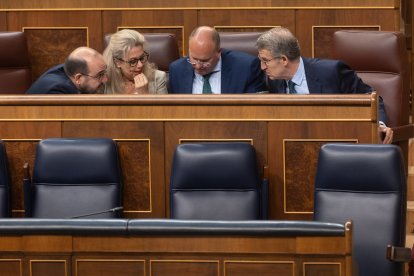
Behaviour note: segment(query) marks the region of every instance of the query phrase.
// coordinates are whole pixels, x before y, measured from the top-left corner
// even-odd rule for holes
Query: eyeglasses
[[[192,66],[196,66],[197,64],[202,68],[207,68],[211,66],[211,62],[210,61],[206,61],[192,60],[189,58],[187,58],[187,62],[191,64]],[[210,58],[209,60],[211,60]]]
[[[280,56],[274,57],[268,60],[263,60],[260,56],[259,54],[258,57],[261,63],[263,63],[267,66],[269,66],[269,63],[273,60],[283,58]]]
[[[139,61],[143,64],[147,62],[149,57],[149,55],[148,53],[144,51],[143,55],[142,55],[138,58],[133,58],[129,60],[126,61],[121,58],[117,58],[118,60],[129,64],[130,67],[135,67],[138,63]]]
[[[98,74],[94,76],[86,74],[80,73],[82,75],[90,77],[96,79],[100,81],[102,81],[107,74],[107,73],[106,69],[105,71],[102,71],[98,73]]]

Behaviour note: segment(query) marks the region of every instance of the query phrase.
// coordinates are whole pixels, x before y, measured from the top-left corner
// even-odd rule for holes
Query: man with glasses
[[[102,93],[104,89],[105,84],[108,80],[106,70],[107,66],[103,59],[102,55],[95,50],[87,47],[79,47],[69,54],[64,64],[61,64],[53,67],[40,76],[26,92],[28,94],[87,94]]]
[[[189,56],[186,58],[182,58],[172,63],[169,70],[169,93],[210,94],[235,93],[254,93],[264,90],[264,76],[260,69],[260,62],[256,57],[243,53],[220,48],[220,38],[218,32],[213,28],[206,26],[197,27],[190,35],[189,42]]]
[[[327,94],[348,93],[357,94],[370,93],[374,90],[362,81],[358,76],[356,72],[343,62],[338,60],[333,60],[313,58],[302,58],[300,52],[300,46],[298,40],[288,29],[281,27],[276,27],[262,34],[258,39],[256,44],[258,48],[262,71],[266,72],[268,89],[270,93],[307,94],[313,93],[320,94]],[[380,121],[379,128],[385,135],[383,142],[385,144],[391,143],[393,138],[393,131],[385,125],[387,118],[384,104],[381,97],[379,100],[379,117]]]

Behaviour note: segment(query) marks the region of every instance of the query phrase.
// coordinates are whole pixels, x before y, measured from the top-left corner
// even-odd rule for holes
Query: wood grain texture
[[[158,122],[149,123],[147,122],[69,122],[64,124],[62,135],[66,137],[108,137],[114,139],[117,143],[122,171],[123,185],[124,217],[161,217],[165,216],[164,205],[165,198],[164,175],[163,165],[164,161],[164,156],[163,125]]]
[[[400,30],[400,15],[398,1],[386,0],[379,1],[369,0],[362,1],[352,0],[348,1],[340,0],[332,1],[320,0],[316,3],[303,0],[290,1],[286,0],[262,0],[258,1],[246,0],[233,1],[203,0],[195,2],[190,0],[172,1],[159,0],[155,1],[146,0],[137,2],[130,0],[120,2],[108,1],[78,1],[74,3],[66,1],[55,3],[45,0],[33,4],[26,0],[18,3],[9,0],[0,2],[0,8],[4,7],[4,17],[0,16],[0,30],[3,24],[7,31],[20,31],[24,28],[87,28],[87,37],[86,41],[79,37],[60,34],[56,37],[45,36],[37,45],[30,39],[28,48],[38,51],[50,51],[51,58],[47,59],[42,55],[32,55],[32,62],[34,66],[34,78],[46,69],[63,61],[66,54],[73,50],[74,44],[82,43],[103,52],[103,39],[105,34],[116,32],[120,28],[135,28],[147,32],[163,32],[170,31],[176,34],[179,44],[180,54],[188,55],[188,37],[193,29],[201,25],[217,26],[222,29],[238,31],[252,31],[268,29],[273,26],[283,26],[288,28],[297,35],[302,47],[302,52],[304,56],[310,57],[313,52],[313,43],[321,56],[325,56],[329,44],[329,40],[316,41],[312,36],[312,27],[317,26],[324,26],[338,28],[373,26],[378,27],[382,30]],[[54,51],[57,45],[66,50]]]
[[[234,276],[253,275],[339,275],[348,276],[352,275],[352,249],[347,245],[352,243],[351,230],[345,232],[345,236],[318,236],[310,237],[298,235],[287,236],[263,235],[258,236],[240,235],[173,235],[134,235],[124,236],[86,235],[66,236],[44,235],[40,236],[30,235],[1,237],[2,249],[0,256],[0,271],[1,275],[21,276],[17,266],[24,255],[24,260],[21,264],[22,271],[37,271],[33,275],[75,275],[79,276],[116,275],[126,276],[133,275],[215,275],[219,276],[230,275]],[[24,246],[16,249],[9,240],[17,241]],[[11,264],[7,268],[3,263]]]
[[[323,6],[327,7],[344,6],[348,7],[357,6],[370,6],[387,7],[396,5],[395,1],[391,0],[320,0],[311,3],[307,0],[238,0],[234,1],[206,0],[200,0],[196,1],[188,0],[178,0],[174,1],[164,0],[143,0],[138,2],[133,0],[116,1],[106,0],[80,0],[75,2],[68,0],[55,1],[43,0],[32,1],[28,0],[12,1],[14,0],[4,0],[0,2],[0,9],[16,9],[29,8],[33,9],[70,8],[132,8],[155,7],[165,8],[166,7],[238,7],[270,7],[297,6],[308,7]]]
[[[253,144],[256,150],[259,169],[268,164],[270,186],[269,211],[271,219],[310,219],[313,203],[312,197],[314,172],[316,167],[317,151],[321,143],[333,141],[347,141],[365,143],[376,143],[378,139],[376,121],[376,95],[224,95],[200,97],[196,95],[150,95],[146,97],[89,95],[57,96],[0,96],[0,137],[5,139],[11,165],[13,210],[22,210],[22,166],[24,162],[33,163],[34,147],[38,140],[47,137],[109,137],[118,142],[124,181],[124,204],[126,217],[141,218],[169,217],[169,178],[171,171],[171,161],[175,147],[180,143],[241,141]]]
[[[51,29],[25,29],[24,32],[25,32],[29,49],[29,54],[32,67],[32,79],[36,80],[41,75],[51,67],[51,65],[55,65],[63,63],[71,51],[79,47],[88,45],[87,28],[69,29],[49,28]],[[59,41],[59,43],[55,42]]]

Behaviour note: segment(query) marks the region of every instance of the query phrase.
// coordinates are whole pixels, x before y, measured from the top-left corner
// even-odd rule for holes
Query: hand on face
[[[140,74],[139,74],[134,77],[135,89],[135,93],[138,94],[147,94],[148,92],[148,80],[146,76],[142,73]]]

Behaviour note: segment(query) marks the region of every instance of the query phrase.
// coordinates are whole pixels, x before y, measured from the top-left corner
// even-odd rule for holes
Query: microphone
[[[85,214],[80,215],[76,216],[69,217],[69,219],[81,218],[95,215],[114,212],[120,211],[124,209],[123,206],[119,206],[107,210],[101,211]]]

